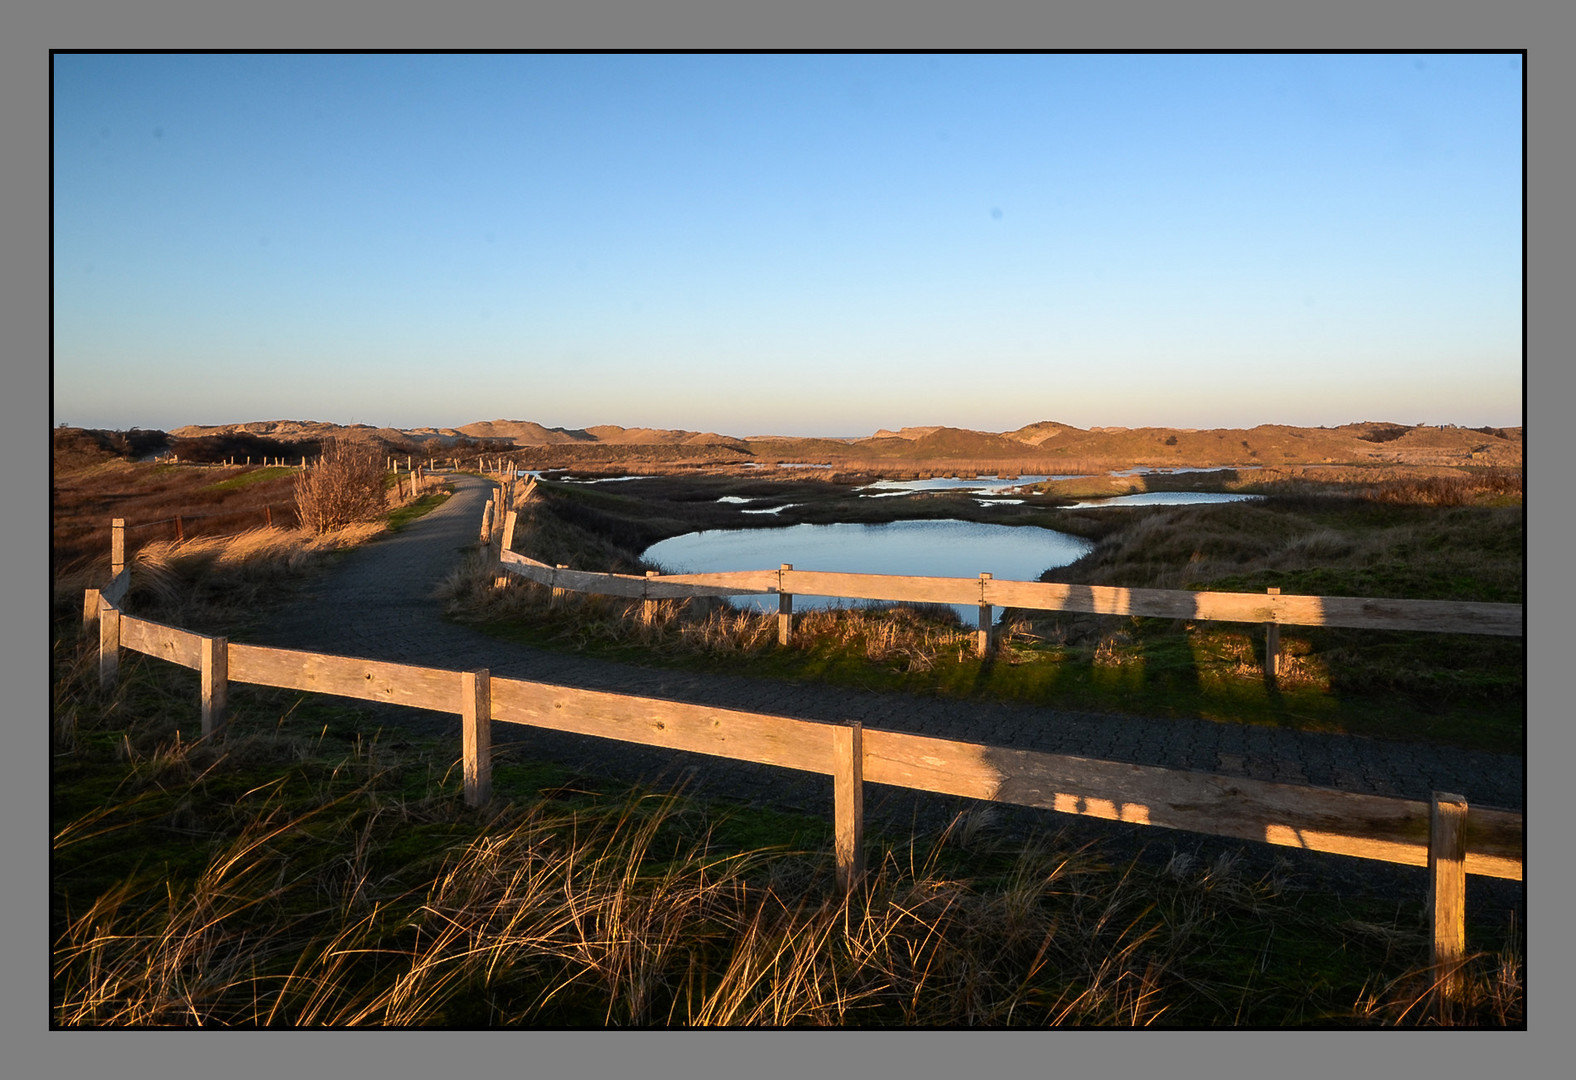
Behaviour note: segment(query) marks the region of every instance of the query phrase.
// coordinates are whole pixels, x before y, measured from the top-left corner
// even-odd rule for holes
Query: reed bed
[[[528,624],[565,646],[578,649],[625,646],[688,656],[758,656],[778,649],[778,615],[730,605],[721,599],[662,600],[654,604],[654,617],[647,622],[641,602],[575,592],[554,599],[550,588],[509,576],[499,589],[496,567],[485,555],[471,555],[445,579],[437,592],[451,618],[486,624]],[[800,650],[819,649],[845,653],[906,671],[929,671],[940,661],[974,651],[974,630],[964,627],[953,610],[945,605],[902,604],[894,605],[838,606],[797,611],[792,646]],[[1014,627],[1008,627],[1003,640],[1015,640]]]
[[[1432,467],[1395,465],[1351,466],[1308,466],[1280,465],[1238,473],[1226,479],[1225,486],[1234,490],[1286,496],[1342,496],[1382,504],[1443,507],[1480,505],[1491,506],[1520,505],[1524,498],[1524,476],[1522,468],[1503,466]]]

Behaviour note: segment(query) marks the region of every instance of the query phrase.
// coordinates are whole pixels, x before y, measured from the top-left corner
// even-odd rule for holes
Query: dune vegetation
[[[204,506],[236,532],[137,543],[129,609],[212,633],[245,621],[338,551],[389,527],[386,519],[318,536],[294,527],[240,524],[295,483],[290,469],[171,466],[107,456],[56,472],[51,732],[51,1020],[58,1027],[572,1027],[803,1026],[1350,1027],[1407,1025],[1524,1026],[1525,928],[1500,910],[1470,909],[1464,996],[1448,1009],[1437,1002],[1419,903],[1383,892],[1325,893],[1289,860],[1238,859],[1228,848],[1176,848],[1159,860],[1117,854],[1083,832],[1031,830],[989,808],[961,807],[944,828],[867,832],[869,874],[850,895],[835,889],[828,818],[624,785],[562,769],[500,743],[487,808],[464,806],[457,747],[421,736],[336,699],[236,685],[224,739],[201,738],[194,673],[139,655],[125,658],[116,690],[98,690],[92,641],[80,636],[81,588],[107,577],[107,509],[136,522]],[[965,630],[933,610],[826,612],[805,623],[806,660],[762,641],[758,621],[712,605],[668,605],[652,627],[598,599],[553,603],[543,590],[492,587],[487,566],[457,570],[449,589],[456,614],[555,646],[706,665],[777,657],[781,675],[841,680],[840,663],[930,692],[963,693],[945,671],[1002,673],[1043,663],[1094,676],[1149,643],[1150,628],[1061,626],[1010,616],[1002,651],[985,666],[954,651]],[[1276,575],[1333,574],[1444,595],[1519,598],[1520,505],[1439,508],[1363,499],[1223,520],[1144,512],[1115,521],[1073,512],[1097,550],[1068,572],[1099,579],[1163,580],[1171,560],[1141,556],[1158,545],[1189,546],[1187,586],[1259,588]],[[601,491],[576,514],[573,491],[537,508],[517,547],[588,568],[634,569],[652,515]],[[1431,645],[1407,641],[1390,654],[1400,688],[1371,677],[1361,695],[1438,693],[1414,667]],[[1306,664],[1322,663],[1343,702],[1358,662],[1311,638]],[[1514,699],[1509,653],[1486,666],[1483,701]],[[1240,654],[1241,686],[1265,685]]]

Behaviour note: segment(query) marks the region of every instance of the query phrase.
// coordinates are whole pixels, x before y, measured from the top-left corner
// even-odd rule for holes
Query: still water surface
[[[1072,504],[1069,508],[1088,508],[1134,506],[1178,505],[1210,504],[1260,500],[1263,496],[1251,494],[1202,492],[1147,492],[1085,501]]]
[[[902,521],[882,524],[797,525],[784,528],[736,530],[707,530],[671,538],[647,548],[643,557],[670,572],[710,572],[773,569],[786,562],[801,570],[971,578],[988,571],[996,578],[1035,581],[1045,570],[1070,564],[1091,548],[1089,541],[1052,530],[1030,526],[1017,527],[958,521]],[[764,611],[776,611],[776,596],[735,598],[734,603]],[[837,601],[833,598],[795,595],[795,609],[825,607]],[[957,607],[961,618],[971,622],[977,613],[973,607]]]

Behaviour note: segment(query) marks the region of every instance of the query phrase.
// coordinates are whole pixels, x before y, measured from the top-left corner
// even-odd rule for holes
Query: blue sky
[[[409,427],[511,417],[576,428],[600,423],[753,433],[864,435],[886,426],[946,424],[1000,432],[1046,418],[1082,426],[1336,424],[1360,420],[1509,425],[1522,423],[1522,63],[1518,55],[57,55],[54,59],[54,419],[114,429],[298,418]]]

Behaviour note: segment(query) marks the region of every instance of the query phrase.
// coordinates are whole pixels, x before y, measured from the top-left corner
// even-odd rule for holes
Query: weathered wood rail
[[[1233,622],[1515,636],[1523,635],[1524,609],[1519,604],[1209,592],[1114,587],[1003,580],[984,573],[978,578],[922,577],[795,570],[787,564],[777,570],[647,576],[643,577],[554,568],[505,549],[499,559],[507,571],[555,588],[643,599],[756,594],[816,595],[881,601],[973,605],[985,607]]]
[[[861,765],[864,781],[901,787],[1416,866],[1428,866],[1428,802],[1016,749],[863,728]],[[229,642],[125,614],[99,596],[100,652],[107,660],[125,648],[201,671],[212,642],[223,643],[225,680],[458,714],[466,712],[464,681],[486,678],[490,702],[486,719],[827,774],[837,774],[834,747],[841,725],[522,681],[429,667]],[[1468,832],[1467,873],[1521,879],[1521,814],[1473,806]],[[105,687],[114,685],[119,663],[100,665]]]
[[[1259,624],[1265,626],[1267,663],[1273,674],[1280,666],[1279,626],[1288,625],[1509,636],[1524,636],[1524,608],[1520,604],[1450,601],[1285,595],[1277,588],[1258,594],[1080,585],[998,579],[986,571],[975,579],[794,570],[787,562],[776,570],[639,576],[583,571],[544,564],[511,550],[515,523],[515,483],[502,484],[498,498],[489,502],[482,528],[482,543],[491,542],[501,570],[554,589],[640,599],[649,603],[659,599],[778,594],[780,642],[790,641],[794,594],[848,599],[978,606],[978,650],[983,656],[992,642],[992,616],[1000,608]],[[520,492],[519,503],[531,498],[535,478]],[[489,525],[503,521],[501,535]]]
[[[1447,971],[1463,954],[1465,874],[1520,880],[1523,875],[1523,815],[1514,811],[1468,805],[1461,795],[1439,792],[1428,802],[1032,751],[492,677],[487,670],[459,671],[235,643],[127,615],[100,591],[89,595],[99,634],[101,684],[107,691],[117,682],[121,649],[152,655],[201,672],[201,726],[205,738],[225,733],[229,682],[248,683],[457,714],[461,717],[464,798],[476,807],[490,800],[492,724],[518,724],[823,774],[833,778],[834,847],[839,884],[850,889],[863,873],[863,783],[871,783],[1427,868],[1435,921],[1434,961]]]

